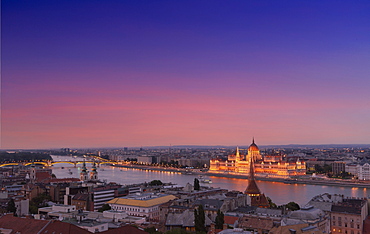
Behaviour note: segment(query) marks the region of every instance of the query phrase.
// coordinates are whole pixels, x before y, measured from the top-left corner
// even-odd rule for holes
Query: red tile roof
[[[74,200],[87,201],[89,199],[89,195],[87,194],[82,193],[78,193],[71,199]]]
[[[0,228],[11,229],[13,234],[14,233],[18,232],[22,234],[32,234],[39,233],[48,234],[52,233],[65,234],[74,234],[76,233],[81,234],[90,234],[90,232],[86,230],[76,226],[72,224],[62,222],[55,220],[45,221],[47,220],[39,220],[28,218],[23,218],[15,217],[12,215],[6,215],[0,218]]]
[[[42,182],[49,183],[61,183],[76,182],[80,181],[80,179],[76,178],[49,178],[51,179],[47,179]]]
[[[36,180],[37,182],[41,182],[47,179],[51,178],[51,176],[49,172],[36,172]]]
[[[91,232],[90,232],[85,229],[84,229],[72,224],[63,222],[57,220],[53,220],[39,233],[42,234],[58,233],[59,234],[91,234]]]
[[[225,214],[224,219],[224,223],[230,225],[234,225],[235,221],[239,219],[239,217],[230,216],[226,216]]]
[[[100,233],[105,234],[146,234],[149,232],[146,232],[130,225],[125,225],[127,226],[119,227],[121,228],[111,229]]]
[[[14,217],[13,215],[6,215],[0,218],[0,227],[2,228],[11,229],[14,231],[11,233],[21,232],[19,233],[26,234],[32,234],[37,233],[50,221],[41,220],[37,220],[33,219],[25,218]]]

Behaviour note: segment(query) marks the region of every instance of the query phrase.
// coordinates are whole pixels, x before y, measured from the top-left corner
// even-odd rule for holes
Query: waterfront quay
[[[260,177],[256,176],[256,180],[276,182],[281,182],[287,184],[298,184],[321,185],[328,186],[347,187],[366,188],[370,188],[370,183],[367,181],[352,180],[338,179],[334,179],[326,178],[328,179],[316,178],[291,178],[291,179],[272,177]],[[204,171],[197,169],[190,169],[161,167],[149,166],[145,165],[123,164],[116,164],[111,166],[119,167],[139,169],[143,170],[162,171],[174,172],[184,174],[204,175],[209,176],[228,178],[248,179],[248,175],[246,174],[232,172],[224,173],[220,173],[214,172]]]

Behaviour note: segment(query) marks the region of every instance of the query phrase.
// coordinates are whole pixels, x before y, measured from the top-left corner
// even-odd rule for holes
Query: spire
[[[254,166],[253,157],[250,157],[250,170],[248,180],[248,186],[244,193],[249,195],[252,196],[259,196],[261,193],[256,183],[254,175]]]
[[[87,170],[85,161],[84,159],[83,163],[80,174],[87,174]]]
[[[236,158],[240,158],[240,156],[239,147],[237,145],[236,152]]]
[[[255,144],[254,137],[254,135],[252,139],[252,144]]]
[[[93,163],[92,170],[95,171],[96,171],[96,165],[95,160]]]
[[[254,160],[252,156],[250,159],[250,167],[249,180],[255,180],[254,173]]]
[[[87,181],[88,177],[87,179],[88,175],[85,161],[84,159],[83,164],[80,174],[80,180],[83,181]]]
[[[90,180],[97,180],[97,170],[95,161],[93,162],[92,171],[90,173]]]

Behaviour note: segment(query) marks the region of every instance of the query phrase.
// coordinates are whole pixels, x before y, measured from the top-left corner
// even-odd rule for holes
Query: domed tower
[[[88,179],[88,174],[85,162],[84,160],[83,164],[80,174],[80,180],[83,181],[87,181]]]
[[[98,175],[95,160],[92,167],[92,171],[90,173],[90,180],[96,180],[98,179]]]
[[[254,139],[253,137],[252,144],[249,146],[248,151],[248,155],[247,160],[249,161],[252,157],[253,161],[260,160],[262,159],[262,157],[260,153],[260,151],[258,147],[255,143]]]

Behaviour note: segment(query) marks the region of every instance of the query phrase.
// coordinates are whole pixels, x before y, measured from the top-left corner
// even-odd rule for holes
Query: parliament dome
[[[259,151],[259,149],[257,145],[255,143],[253,138],[253,141],[251,145],[249,146],[248,151]]]

